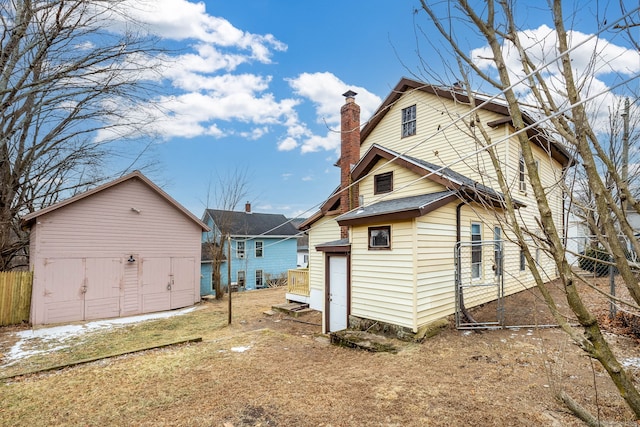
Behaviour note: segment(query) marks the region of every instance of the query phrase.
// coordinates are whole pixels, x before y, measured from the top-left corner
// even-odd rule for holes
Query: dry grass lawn
[[[233,324],[227,327],[227,300],[204,303],[193,313],[162,320],[152,321],[85,336],[66,349],[28,358],[8,367],[0,368],[0,377],[90,357],[201,335],[204,341],[116,357],[60,370],[23,376],[0,382],[0,425],[7,426],[450,426],[582,426],[554,397],[554,392],[563,389],[602,419],[633,426],[633,417],[601,368],[570,343],[565,334],[554,328],[463,332],[450,328],[421,344],[405,344],[397,354],[364,352],[330,345],[321,333],[319,313],[311,313],[297,319],[264,314],[272,305],[284,302],[284,289],[278,288],[233,294]],[[635,338],[611,336],[621,358],[640,357]],[[11,328],[0,329],[0,353],[6,353],[12,343]]]

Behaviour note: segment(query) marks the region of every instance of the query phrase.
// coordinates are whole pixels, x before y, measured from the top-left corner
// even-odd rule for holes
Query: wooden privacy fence
[[[19,324],[24,321],[29,321],[32,286],[32,272],[16,271],[0,272],[0,326]]]

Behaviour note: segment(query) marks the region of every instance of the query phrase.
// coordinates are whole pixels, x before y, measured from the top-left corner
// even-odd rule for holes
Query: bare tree
[[[120,174],[126,172],[135,165],[144,147],[130,141],[125,146],[122,140],[139,132],[149,119],[138,114],[131,114],[134,105],[146,99],[151,92],[145,82],[159,63],[148,59],[154,53],[155,40],[141,31],[137,23],[127,19],[122,8],[123,0],[57,0],[43,1],[21,0],[1,0],[0,5],[1,34],[0,74],[0,270],[16,267],[25,261],[28,235],[20,227],[19,218],[23,215],[56,202],[61,196],[71,195],[106,179],[105,169],[114,170],[120,163]],[[122,27],[114,28],[114,22],[127,23]]]
[[[632,265],[627,261],[624,244],[617,237],[619,233],[631,241],[637,254],[638,245],[620,202],[640,213],[640,202],[621,171],[620,165],[612,156],[615,144],[598,138],[595,121],[588,111],[597,98],[584,90],[592,83],[600,52],[596,49],[584,72],[578,75],[572,62],[573,52],[570,44],[571,32],[564,26],[568,20],[563,14],[563,3],[559,0],[550,0],[548,6],[554,26],[547,44],[555,47],[547,57],[535,57],[536,49],[528,49],[528,40],[516,21],[515,2],[490,0],[480,5],[463,0],[434,4],[421,0],[422,8],[443,37],[446,46],[454,52],[467,93],[472,94],[471,83],[475,78],[490,85],[508,105],[515,134],[518,139],[537,206],[540,234],[535,240],[536,246],[543,248],[554,260],[568,305],[577,317],[581,330],[572,326],[557,310],[557,304],[546,287],[545,280],[532,255],[531,237],[536,235],[519,218],[509,186],[504,177],[504,166],[500,161],[482,124],[470,119],[479,129],[477,140],[479,145],[484,146],[498,177],[500,188],[505,195],[507,223],[515,240],[521,248],[538,287],[559,324],[590,357],[600,362],[637,418],[640,419],[640,396],[633,380],[616,358],[594,315],[586,306],[576,286],[580,279],[567,262],[563,237],[563,225],[554,220],[547,189],[542,185],[528,136],[525,118],[535,114],[548,133],[571,149],[578,160],[574,166],[584,178],[581,185],[592,216],[597,219],[598,240],[610,255],[637,309],[640,304],[640,287]],[[464,40],[475,36],[487,43],[489,53],[481,60],[492,64],[489,68],[478,65],[478,59],[471,56],[458,41],[462,39],[452,30],[454,22],[465,27]],[[608,28],[638,26],[638,9],[629,12],[622,7],[616,20],[609,16]],[[563,389],[557,395],[582,419],[590,425],[600,425],[600,421],[574,401]],[[529,108],[525,108],[520,100],[519,91],[528,93]],[[550,79],[548,66],[559,72]],[[637,76],[621,77],[622,82],[629,81]],[[536,40],[538,46],[546,45],[544,40]],[[513,56],[517,57],[517,66],[513,65]]]
[[[211,231],[207,234],[206,249],[212,263],[212,282],[217,300],[221,299],[224,293],[221,285],[222,275],[221,267],[223,262],[230,262],[227,258],[228,249],[226,245],[235,226],[233,212],[242,201],[246,199],[248,192],[248,179],[246,170],[237,169],[225,176],[218,175],[212,197],[216,209],[209,209],[209,200],[207,204],[207,211],[205,220],[210,220]]]

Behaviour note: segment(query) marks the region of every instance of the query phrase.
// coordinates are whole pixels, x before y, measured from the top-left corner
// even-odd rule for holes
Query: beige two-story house
[[[466,309],[532,287],[534,283],[520,247],[510,239],[509,225],[505,220],[503,195],[499,190],[495,169],[483,147],[486,141],[474,134],[481,124],[490,137],[510,189],[522,226],[534,234],[537,230],[537,210],[508,110],[503,103],[476,96],[470,98],[458,87],[439,87],[403,78],[363,127],[360,122],[360,110],[352,91],[345,93],[346,101],[341,110],[341,184],[315,214],[299,226],[309,232],[309,257],[310,307],[324,312],[323,331],[337,331],[354,324],[378,324],[411,335],[430,323]],[[572,159],[562,146],[546,137],[539,128],[532,126],[528,131],[537,165],[560,230],[563,223],[563,197],[560,182]],[[557,276],[552,260],[539,248],[533,248],[538,265],[549,280]]]

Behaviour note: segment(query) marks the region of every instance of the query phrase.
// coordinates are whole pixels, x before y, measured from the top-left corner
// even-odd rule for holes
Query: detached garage
[[[121,178],[26,216],[23,220],[26,227],[30,227],[30,267],[34,273],[30,320],[33,325],[126,316],[161,311],[189,306],[200,300],[200,283],[201,235],[208,227],[141,173],[136,171]]]

